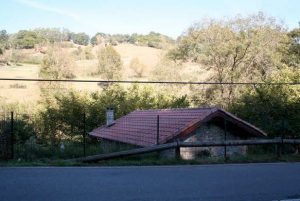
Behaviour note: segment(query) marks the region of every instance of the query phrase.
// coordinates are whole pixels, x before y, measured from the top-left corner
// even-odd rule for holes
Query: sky
[[[268,15],[283,21],[288,28],[292,29],[297,27],[300,20],[300,0],[0,0],[0,30],[5,29],[11,34],[23,29],[31,29],[41,27],[46,27],[67,28],[74,32],[85,32],[92,36],[97,32],[112,33],[110,34],[121,33],[126,34],[136,33],[145,34],[151,31],[159,32],[175,38],[181,35],[189,26],[203,18],[212,18],[221,19],[227,17],[233,17],[238,14],[247,15],[256,13],[261,11]]]

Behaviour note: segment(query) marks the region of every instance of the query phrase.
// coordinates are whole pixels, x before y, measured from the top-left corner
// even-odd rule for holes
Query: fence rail
[[[139,148],[126,151],[122,151],[113,153],[103,154],[73,159],[70,161],[87,162],[95,162],[103,160],[113,159],[118,158],[125,157],[142,154],[161,151],[171,149],[185,147],[202,147],[231,146],[235,146],[258,145],[265,145],[269,144],[278,145],[289,144],[296,145],[300,145],[300,139],[264,139],[262,140],[232,140],[216,142],[181,142],[179,141],[170,143],[143,148]]]
[[[36,82],[71,82],[76,83],[74,82],[89,83],[113,83],[134,84],[166,84],[195,85],[300,85],[300,82],[274,82],[270,83],[266,82],[201,82],[181,81],[148,81],[128,80],[90,80],[74,79],[47,79],[27,78],[0,78],[0,81],[15,81]]]
[[[119,128],[118,132],[123,130],[121,137],[129,141],[128,144],[118,141],[110,141],[103,138],[98,139],[88,137],[87,132],[92,128],[87,126],[86,113],[78,117],[76,123],[71,122],[71,126],[67,127],[59,122],[54,125],[49,125],[55,127],[60,126],[64,132],[70,134],[65,136],[74,138],[65,138],[55,143],[51,144],[51,138],[44,139],[43,137],[52,137],[51,132],[47,133],[37,132],[39,125],[35,120],[33,115],[20,113],[8,112],[0,113],[0,160],[15,159],[29,160],[44,159],[72,159],[84,162],[97,161],[143,154],[145,153],[158,152],[166,150],[182,148],[194,148],[193,150],[183,149],[180,150],[182,158],[186,157],[192,152],[198,157],[202,157],[205,153],[197,148],[205,147],[209,152],[209,157],[224,157],[225,159],[234,152],[230,147],[241,148],[237,146],[249,146],[245,153],[249,154],[258,153],[274,153],[278,155],[299,152],[300,150],[300,139],[296,139],[288,138],[297,136],[277,134],[280,138],[269,139],[265,138],[257,140],[246,138],[240,138],[245,140],[240,140],[229,136],[227,123],[223,130],[217,130],[219,138],[208,139],[209,141],[197,138],[197,141],[189,142],[178,141],[171,143],[165,143],[171,141],[164,141],[164,138],[169,131],[173,131],[174,126],[179,127],[184,126],[179,120],[190,118],[190,114],[184,114],[167,116],[156,116],[149,118],[132,117],[126,120]],[[138,142],[146,142],[149,144],[143,145],[134,145],[130,142],[133,131]],[[214,155],[210,151],[214,149],[208,147],[217,147],[219,156]],[[144,133],[139,129],[147,127],[147,134]],[[258,151],[252,145],[262,145]],[[136,148],[140,146],[145,148]]]

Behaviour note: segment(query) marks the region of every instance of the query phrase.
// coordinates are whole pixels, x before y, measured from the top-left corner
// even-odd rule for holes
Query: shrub
[[[73,58],[69,55],[67,51],[63,49],[56,45],[51,45],[48,49],[46,54],[43,59],[40,71],[40,77],[47,78],[57,79],[68,78],[74,78],[75,76],[72,71],[72,69],[75,65]]]
[[[123,62],[122,64],[121,57],[117,52],[112,46],[106,46],[105,48],[101,49],[98,53],[98,70],[97,74],[98,74],[102,75],[105,79],[109,80],[118,79],[121,77],[121,73]]]
[[[83,48],[79,46],[75,51],[73,51],[74,56],[78,59],[81,60],[89,60],[94,59],[94,56],[92,52],[92,48],[93,47],[89,46]]]
[[[17,34],[13,36],[12,42],[14,47],[19,49],[30,49],[34,48],[35,45],[41,43],[45,41],[45,39],[40,37],[39,35],[32,31],[22,30],[17,33]]]
[[[8,87],[12,88],[23,89],[27,88],[27,85],[16,83],[14,84],[12,84]]]
[[[267,132],[271,136],[280,136],[285,135],[289,137],[295,137],[299,136],[300,128],[299,122],[300,120],[300,116],[298,111],[300,111],[300,90],[298,86],[292,85],[268,85],[267,83],[274,82],[296,82],[300,77],[300,71],[286,68],[273,75],[268,79],[266,85],[257,86],[252,90],[247,90],[238,98],[232,104],[229,109],[242,118],[252,123]]]
[[[142,63],[140,62],[138,58],[133,58],[135,59],[132,59],[130,64],[129,66],[134,72],[136,77],[143,77],[145,69],[146,69],[146,66]]]

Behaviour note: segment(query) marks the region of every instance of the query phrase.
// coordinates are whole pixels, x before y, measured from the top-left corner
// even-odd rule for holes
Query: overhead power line
[[[121,80],[83,80],[63,79],[43,79],[23,78],[0,78],[0,81],[15,81],[36,82],[59,82],[90,83],[104,83],[102,84],[109,83],[118,83],[139,84],[169,84],[190,85],[300,85],[300,82],[280,82],[276,83],[272,82],[273,83],[263,82],[200,82],[180,81],[141,81]]]

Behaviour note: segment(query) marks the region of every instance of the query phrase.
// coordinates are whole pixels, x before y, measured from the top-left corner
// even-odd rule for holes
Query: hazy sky
[[[300,0],[0,0],[0,29],[5,29],[11,33],[15,32],[21,29],[29,29],[39,27],[64,27],[76,32],[83,31],[91,35],[97,32],[114,33],[146,33],[154,31],[169,35],[173,37],[177,37],[193,23],[205,17],[209,17],[218,18],[234,16],[238,14],[248,15],[262,11],[266,14],[277,18],[283,20],[290,29],[297,27],[300,20]]]

